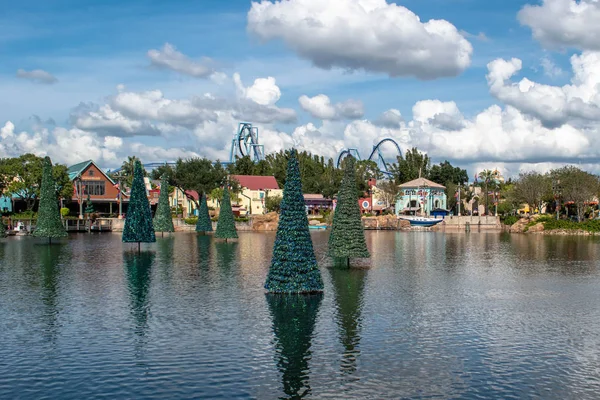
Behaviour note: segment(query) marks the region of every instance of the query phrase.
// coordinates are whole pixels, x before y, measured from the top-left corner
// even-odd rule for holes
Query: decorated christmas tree
[[[0,220],[0,238],[4,238],[8,236],[7,235],[6,226],[5,226],[3,221],[1,217]]]
[[[212,232],[212,224],[208,208],[206,196],[204,193],[201,193],[199,212],[198,218],[196,226],[196,232]]]
[[[354,158],[349,156],[344,160],[345,166],[344,174],[338,194],[338,199],[334,215],[332,228],[329,240],[329,248],[328,253],[337,263],[347,267],[349,264],[349,258],[366,258],[370,257],[366,244],[359,205],[356,185],[355,166],[355,162]]]
[[[88,216],[96,211],[95,210],[92,202],[91,201],[90,194],[88,193],[86,201],[86,205],[85,212]]]
[[[122,236],[122,242],[137,242],[139,252],[141,242],[154,242],[156,241],[149,201],[146,194],[146,188],[144,183],[142,166],[139,160],[135,164],[133,182],[132,181],[131,193]]]
[[[264,288],[273,293],[303,293],[318,292],[323,290],[323,283],[314,252],[309,230],[300,176],[299,167],[296,151],[292,149],[288,163],[287,175],[281,207],[281,211],[273,253],[272,261]]]
[[[155,231],[160,232],[164,234],[164,232],[174,232],[174,228],[169,201],[168,179],[166,174],[164,174],[161,179],[160,193],[157,208],[153,222]]]
[[[283,294],[265,294],[272,318],[278,358],[277,365],[282,377],[283,389],[286,398],[294,399],[306,397],[312,393],[308,377],[311,341],[323,295],[321,292],[307,295]]]
[[[53,238],[67,237],[67,233],[62,223],[59,211],[56,190],[56,185],[52,173],[52,164],[49,157],[45,157],[44,161],[42,179],[42,183],[40,191],[40,197],[37,224],[32,236],[39,237],[47,237],[50,243]]]
[[[237,232],[234,219],[233,212],[231,207],[231,203],[228,185],[225,185],[223,192],[223,196],[220,209],[219,216],[215,233],[215,238],[226,239],[238,238]]]

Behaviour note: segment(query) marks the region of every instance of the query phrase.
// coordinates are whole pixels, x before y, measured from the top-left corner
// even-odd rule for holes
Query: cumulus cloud
[[[511,60],[496,59],[488,64],[488,73],[487,78],[490,89],[490,93],[503,102],[539,119],[543,125],[548,127],[559,126],[569,122],[581,123],[600,120],[600,52],[584,52],[580,55],[574,55],[570,58],[574,74],[570,84],[561,87],[537,83],[524,78],[517,83],[510,82],[510,78],[522,69],[522,61],[515,58]]]
[[[350,99],[336,104],[332,104],[329,97],[323,94],[319,94],[311,98],[303,94],[299,99],[299,102],[302,109],[310,114],[315,118],[326,120],[349,119],[354,119],[361,118],[364,114],[364,107],[361,101]]]
[[[543,0],[541,5],[526,5],[519,11],[518,16],[520,23],[532,29],[533,37],[548,48],[572,47],[584,50],[600,50],[600,23],[600,2],[596,0]]]
[[[289,123],[296,121],[297,116],[295,110],[276,106],[277,101],[281,98],[281,91],[273,77],[261,78],[257,78],[251,86],[245,87],[239,74],[235,73],[233,76],[233,80],[236,87],[238,98],[238,103],[234,111],[234,115],[238,118],[244,120],[250,120],[267,124],[278,122]]]
[[[264,41],[281,39],[300,56],[311,61],[316,66],[327,69],[335,67],[351,70],[362,70],[387,74],[391,76],[414,76],[421,79],[432,79],[441,77],[456,76],[469,66],[471,61],[472,46],[454,25],[445,20],[430,20],[423,23],[417,15],[403,6],[388,3],[384,0],[295,0],[270,2],[272,1],[253,2],[248,15],[248,30]]]
[[[416,123],[427,124],[437,127],[444,130],[460,130],[464,125],[464,118],[455,102],[443,102],[439,100],[424,100],[416,103],[413,107],[413,119]]]
[[[197,78],[210,78],[217,82],[223,82],[225,75],[221,72],[215,71],[213,59],[205,57],[198,61],[194,61],[179,51],[170,43],[165,43],[161,50],[153,49],[148,51],[147,55],[151,62],[151,66],[162,69],[168,69],[179,73]]]
[[[18,69],[16,75],[17,78],[26,79],[36,83],[47,84],[53,84],[59,81],[55,76],[48,72],[43,70],[39,69],[28,71],[22,69]]]
[[[110,105],[97,106],[92,104],[86,104],[82,103],[71,112],[71,121],[74,126],[82,130],[97,132],[102,135],[127,137],[136,136],[157,136],[161,134],[160,130],[156,125],[146,121],[142,121],[126,117],[119,112],[112,109]]]
[[[396,109],[389,109],[381,114],[375,121],[374,123],[379,126],[387,128],[399,128],[404,121],[404,119],[400,111]]]

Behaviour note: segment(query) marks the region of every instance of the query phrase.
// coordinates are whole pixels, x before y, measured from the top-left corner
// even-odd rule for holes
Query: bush
[[[184,219],[185,224],[190,225],[196,225],[198,218],[194,216],[195,217],[189,217]]]
[[[512,225],[517,222],[520,218],[520,217],[513,215],[506,215],[500,217],[501,222],[505,225]]]
[[[32,211],[27,211],[15,214],[14,214],[10,217],[13,219],[37,219],[37,213],[36,213]]]
[[[69,208],[64,208],[64,207],[60,209],[60,213],[63,218],[67,217],[68,216],[70,212]]]
[[[251,219],[247,217],[235,217],[234,220],[236,222],[247,222]]]

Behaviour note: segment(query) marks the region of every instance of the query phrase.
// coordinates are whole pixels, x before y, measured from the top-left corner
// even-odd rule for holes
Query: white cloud
[[[545,75],[553,79],[557,78],[563,75],[564,71],[559,67],[550,59],[547,57],[542,58],[542,59],[540,64]]]
[[[315,118],[326,120],[347,119],[354,119],[361,118],[364,114],[364,107],[361,101],[350,99],[340,103],[332,104],[328,96],[320,94],[311,98],[303,94],[299,99],[299,102],[302,109],[310,114]]]
[[[413,107],[413,120],[418,123],[423,124],[429,124],[445,130],[458,130],[464,126],[464,118],[455,102],[444,102],[437,100],[424,100],[416,103]]]
[[[584,52],[580,55],[574,55],[570,58],[574,74],[570,84],[561,87],[542,84],[533,82],[526,78],[517,83],[510,83],[510,78],[521,70],[522,64],[521,60],[514,58],[510,61],[499,59],[493,61],[488,64],[488,73],[487,78],[491,94],[505,103],[515,107],[523,112],[540,119],[543,124],[548,127],[557,126],[570,122],[580,123],[600,120],[600,52]]]
[[[16,78],[26,79],[37,83],[48,84],[55,84],[59,80],[53,75],[46,71],[39,69],[28,71],[21,69],[19,69],[16,74]]]
[[[150,60],[152,66],[163,69],[168,69],[186,75],[198,78],[210,78],[214,81],[218,82],[224,79],[224,74],[220,72],[215,71],[213,59],[205,57],[198,61],[194,61],[179,51],[170,43],[165,43],[162,49],[158,50],[154,49],[149,50],[147,54]]]
[[[88,104],[81,104],[71,113],[71,120],[74,126],[82,130],[97,132],[102,135],[113,136],[157,136],[161,134],[160,130],[156,125],[149,122],[132,119],[125,116],[119,112],[112,109],[110,105],[103,105],[98,107]]]
[[[526,5],[519,11],[518,16],[520,23],[532,29],[533,37],[547,47],[551,48],[564,47],[572,47],[584,50],[600,50],[600,23],[600,2],[596,0],[542,0],[542,5]]]
[[[404,121],[400,111],[396,109],[389,109],[381,114],[375,121],[375,124],[387,128],[399,128]]]
[[[290,123],[296,121],[296,113],[293,109],[276,107],[276,103],[281,98],[281,91],[273,77],[261,78],[257,78],[252,85],[248,87],[244,86],[239,73],[234,73],[233,80],[236,87],[238,98],[238,102],[234,112],[235,117],[242,120],[268,124],[276,122]]]
[[[383,0],[295,0],[271,2],[272,1],[253,2],[248,15],[248,30],[264,41],[281,39],[300,56],[311,61],[318,67],[328,69],[335,67],[352,70],[361,70],[383,73],[393,76],[414,76],[421,79],[430,79],[457,75],[469,66],[471,61],[472,46],[452,24],[445,20],[430,20],[424,23],[413,12],[402,6],[387,3]]]
[[[274,105],[279,100],[281,96],[280,88],[276,85],[276,81],[274,77],[260,78],[256,78],[252,86],[245,87],[242,82],[239,74],[235,73],[233,77],[239,96],[253,101],[258,104],[266,106]]]

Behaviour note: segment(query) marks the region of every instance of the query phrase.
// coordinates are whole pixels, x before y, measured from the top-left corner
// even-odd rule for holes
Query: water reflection
[[[158,257],[158,261],[159,269],[165,281],[170,282],[172,276],[174,260],[174,256],[175,238],[171,235],[165,237],[157,238]]]
[[[334,296],[336,305],[337,319],[337,323],[341,342],[345,349],[342,357],[341,370],[342,374],[347,375],[353,374],[356,370],[357,359],[360,353],[360,333],[362,326],[362,317],[363,295],[365,279],[367,271],[360,269],[343,270],[335,269],[329,269],[334,290]]]
[[[59,265],[61,257],[64,251],[64,245],[46,245],[39,251],[39,261],[41,273],[41,298],[44,305],[44,333],[47,334],[49,339],[53,342],[57,335],[59,326],[57,321],[59,313],[58,296],[59,286],[60,270]]]
[[[131,312],[135,320],[135,333],[140,336],[144,336],[147,328],[149,309],[149,301],[148,297],[151,280],[151,272],[153,263],[155,258],[155,254],[151,252],[143,252],[139,253],[131,252],[125,252],[123,256],[127,277],[131,309]]]
[[[291,398],[303,398],[311,394],[311,390],[309,382],[309,368],[308,364],[311,357],[311,341],[319,308],[322,300],[323,294],[299,295],[266,294],[266,298],[273,321],[273,331],[275,336],[277,357],[277,366],[282,376],[283,389],[285,394]]]

